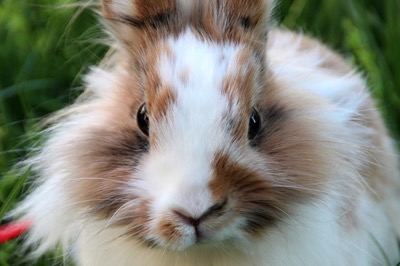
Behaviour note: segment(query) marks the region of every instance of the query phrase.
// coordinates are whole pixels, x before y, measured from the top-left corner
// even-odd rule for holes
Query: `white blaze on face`
[[[228,117],[237,114],[237,107],[231,103],[221,89],[223,81],[229,74],[234,75],[238,67],[237,61],[241,46],[229,44],[218,44],[206,42],[197,39],[191,31],[188,30],[176,38],[171,38],[166,41],[166,49],[159,57],[157,67],[161,85],[172,89],[176,97],[175,102],[170,106],[164,119],[151,126],[157,137],[157,145],[151,147],[141,177],[154,201],[154,210],[155,214],[178,208],[196,217],[204,213],[214,203],[207,185],[212,176],[212,165],[214,156],[217,151],[228,150],[233,141],[228,128]]]

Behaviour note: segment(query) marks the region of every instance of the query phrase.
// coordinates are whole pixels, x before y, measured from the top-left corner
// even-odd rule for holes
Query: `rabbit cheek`
[[[132,172],[135,166],[140,162],[142,155],[146,153],[148,148],[148,141],[136,130],[128,127],[117,130],[100,129],[91,131],[90,134],[80,141],[79,149],[80,153],[75,155],[74,162],[77,173],[76,178],[69,180],[67,185],[71,188],[71,198],[83,205],[82,207],[88,210],[88,212],[96,215],[101,219],[108,219],[114,215],[123,205],[136,197],[126,193],[126,188],[131,178]]]
[[[229,198],[233,206],[229,208],[231,215],[231,220],[242,221],[239,226],[245,234],[252,236],[262,236],[260,232],[271,226],[275,225],[283,216],[285,208],[285,199],[279,190],[273,189],[273,185],[268,183],[260,174],[248,168],[233,161],[228,155],[221,153],[217,153],[214,162],[214,174],[212,179],[209,183],[209,187],[212,192],[213,198]]]

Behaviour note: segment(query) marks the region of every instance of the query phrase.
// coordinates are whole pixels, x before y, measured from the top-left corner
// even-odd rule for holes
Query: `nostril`
[[[220,202],[215,204],[208,209],[202,216],[202,217],[221,213],[224,209],[228,202],[227,198],[224,199],[224,200]]]
[[[185,212],[177,210],[173,210],[173,213],[179,217],[186,223],[195,227],[199,225],[200,221],[200,219],[196,218],[193,217],[188,214],[185,213]]]

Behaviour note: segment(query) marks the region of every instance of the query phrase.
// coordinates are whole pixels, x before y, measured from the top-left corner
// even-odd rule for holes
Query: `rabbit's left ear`
[[[274,0],[208,0],[210,3],[210,8],[207,13],[208,14],[207,19],[217,26],[218,30],[217,31],[221,33],[222,39],[227,38],[229,41],[245,43],[249,43],[259,51],[259,54],[264,54],[268,32],[269,24],[274,6]]]
[[[107,21],[109,26],[109,30],[122,46],[128,49],[135,59],[141,51],[143,47],[147,47],[161,36],[165,36],[171,34],[176,34],[178,21],[177,6],[177,0],[102,0],[102,15]]]

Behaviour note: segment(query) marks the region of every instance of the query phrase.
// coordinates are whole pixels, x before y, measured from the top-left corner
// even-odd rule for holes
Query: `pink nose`
[[[202,215],[198,217],[194,217],[186,212],[182,210],[173,210],[172,212],[184,222],[189,225],[193,226],[195,230],[195,233],[197,241],[198,242],[201,240],[202,236],[201,232],[198,227],[201,222],[208,218],[212,216],[219,216],[223,214],[225,207],[227,204],[227,199],[226,199],[221,202],[216,204],[215,204],[206,210]]]
[[[227,204],[227,199],[225,199],[219,203],[215,204],[207,209],[203,214],[198,217],[194,217],[186,212],[182,210],[173,210],[173,213],[177,216],[184,222],[189,225],[194,226],[197,232],[197,228],[201,222],[209,217],[213,216],[217,216],[221,215],[224,211],[225,207]]]
[[[179,217],[186,223],[195,227],[197,227],[199,225],[201,216],[198,218],[191,217],[190,215],[185,213],[182,211],[174,210],[173,213]]]

